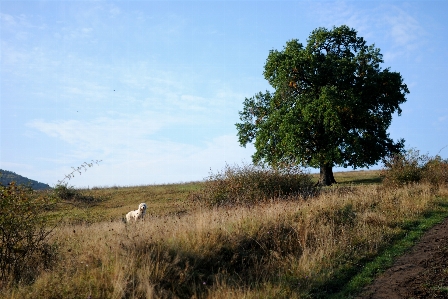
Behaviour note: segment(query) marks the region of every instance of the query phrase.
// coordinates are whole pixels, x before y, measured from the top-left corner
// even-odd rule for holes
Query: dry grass
[[[139,203],[144,202],[148,205],[147,215],[157,215],[176,214],[183,213],[187,210],[190,203],[186,200],[190,192],[194,191],[199,189],[203,183],[197,182],[192,183],[157,185],[138,186],[126,187],[110,187],[86,189],[76,190],[83,195],[100,200],[91,202],[80,202],[64,200],[58,209],[52,212],[50,216],[57,221],[63,217],[63,222],[68,224],[91,223],[96,223],[104,221],[114,221],[121,220],[127,212],[137,209]]]
[[[395,189],[385,189],[377,185],[331,187],[315,198],[307,200],[271,201],[248,207],[203,208],[187,201],[188,190],[195,190],[197,184],[180,186],[183,191],[176,192],[174,185],[171,193],[157,193],[156,189],[146,193],[144,187],[90,190],[110,197],[92,209],[104,210],[101,221],[81,224],[66,223],[58,228],[52,237],[59,246],[60,255],[56,266],[50,271],[42,273],[32,285],[7,289],[0,294],[6,298],[306,298],[323,296],[337,289],[345,273],[356,270],[356,266],[372,258],[393,240],[405,232],[406,224],[422,217],[426,213],[436,209],[438,199],[429,185],[416,185]],[[147,219],[135,225],[124,225],[118,216],[144,201],[151,206]],[[448,197],[448,190],[440,188],[437,195]]]
[[[362,170],[360,171],[354,171],[338,172],[334,173],[335,180],[340,184],[368,184],[381,183],[381,170]]]

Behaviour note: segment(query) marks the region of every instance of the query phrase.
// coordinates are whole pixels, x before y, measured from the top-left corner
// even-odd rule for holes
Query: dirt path
[[[445,221],[429,230],[415,246],[406,254],[398,259],[393,266],[376,279],[373,284],[367,287],[359,298],[377,299],[384,298],[390,299],[413,298],[448,298],[448,218]]]

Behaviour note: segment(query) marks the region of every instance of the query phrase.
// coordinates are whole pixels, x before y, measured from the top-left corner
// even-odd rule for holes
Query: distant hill
[[[51,187],[47,184],[46,184],[33,180],[27,178],[19,175],[13,172],[1,169],[0,170],[0,184],[5,185],[9,184],[10,182],[15,181],[17,185],[22,185],[31,186],[33,190],[38,190],[51,189]]]

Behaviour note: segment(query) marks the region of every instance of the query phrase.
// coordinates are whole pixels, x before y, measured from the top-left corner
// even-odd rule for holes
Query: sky
[[[446,94],[448,79],[448,1],[88,1],[0,1],[0,168],[54,186],[75,168],[86,162],[101,161],[69,180],[69,185],[80,187],[128,186],[198,181],[223,170],[226,165],[250,164],[254,148],[251,144],[244,148],[239,145],[235,126],[245,98],[272,89],[262,75],[269,50],[282,50],[288,40],[297,39],[304,44],[312,31],[319,27],[330,28],[346,24],[357,31],[367,42],[381,49],[384,61],[381,67],[401,74],[410,91],[402,108],[401,116],[395,115],[388,132],[394,141],[404,137],[407,150],[413,148],[426,154],[448,156],[448,100]]]

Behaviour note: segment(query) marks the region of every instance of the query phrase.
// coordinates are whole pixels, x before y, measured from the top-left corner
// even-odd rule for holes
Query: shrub
[[[247,165],[231,167],[227,164],[224,171],[212,174],[206,179],[203,189],[192,194],[193,199],[214,206],[237,204],[251,204],[273,198],[286,198],[292,196],[308,197],[315,194],[317,190],[310,175],[303,172],[299,167],[293,166],[276,169],[254,165]]]
[[[55,203],[48,192],[42,192],[34,191],[30,188],[25,186],[18,186],[13,182],[6,186],[0,185],[0,282],[32,282],[36,276],[41,270],[49,267],[54,260],[56,252],[56,246],[48,244],[48,238],[52,231],[48,226],[48,222],[44,212],[51,209]]]
[[[59,184],[61,185],[57,185],[54,189],[55,194],[59,199],[63,200],[72,201],[85,202],[87,203],[94,202],[102,200],[103,199],[93,197],[93,196],[83,194],[82,192],[76,189],[72,186],[68,186],[67,184]]]
[[[422,168],[426,163],[429,157],[425,156],[420,156],[419,151],[412,149],[405,153],[393,155],[387,158],[384,162],[385,168],[382,173],[383,179],[383,184],[387,186],[396,186],[396,187],[412,183],[418,182],[421,180],[423,173]]]
[[[86,196],[82,194],[79,190],[76,190],[73,186],[69,186],[66,184],[62,184],[64,185],[57,185],[54,189],[54,191],[57,197],[63,200],[84,201],[90,202],[96,200],[91,196]]]
[[[448,160],[444,160],[439,156],[431,157],[427,155],[420,155],[418,150],[412,149],[403,154],[395,155],[387,159],[384,164],[386,168],[382,171],[383,183],[387,186],[399,186],[412,183],[425,182],[437,187],[443,184],[448,184]]]
[[[68,184],[63,184],[61,185],[56,185],[54,189],[54,192],[56,196],[60,199],[65,200],[71,200],[75,199],[80,196],[79,191],[78,191],[72,187],[67,185]]]
[[[442,185],[448,184],[448,159],[444,160],[438,155],[436,157],[429,159],[422,169],[423,173],[422,180],[429,183],[434,186],[438,187]]]

